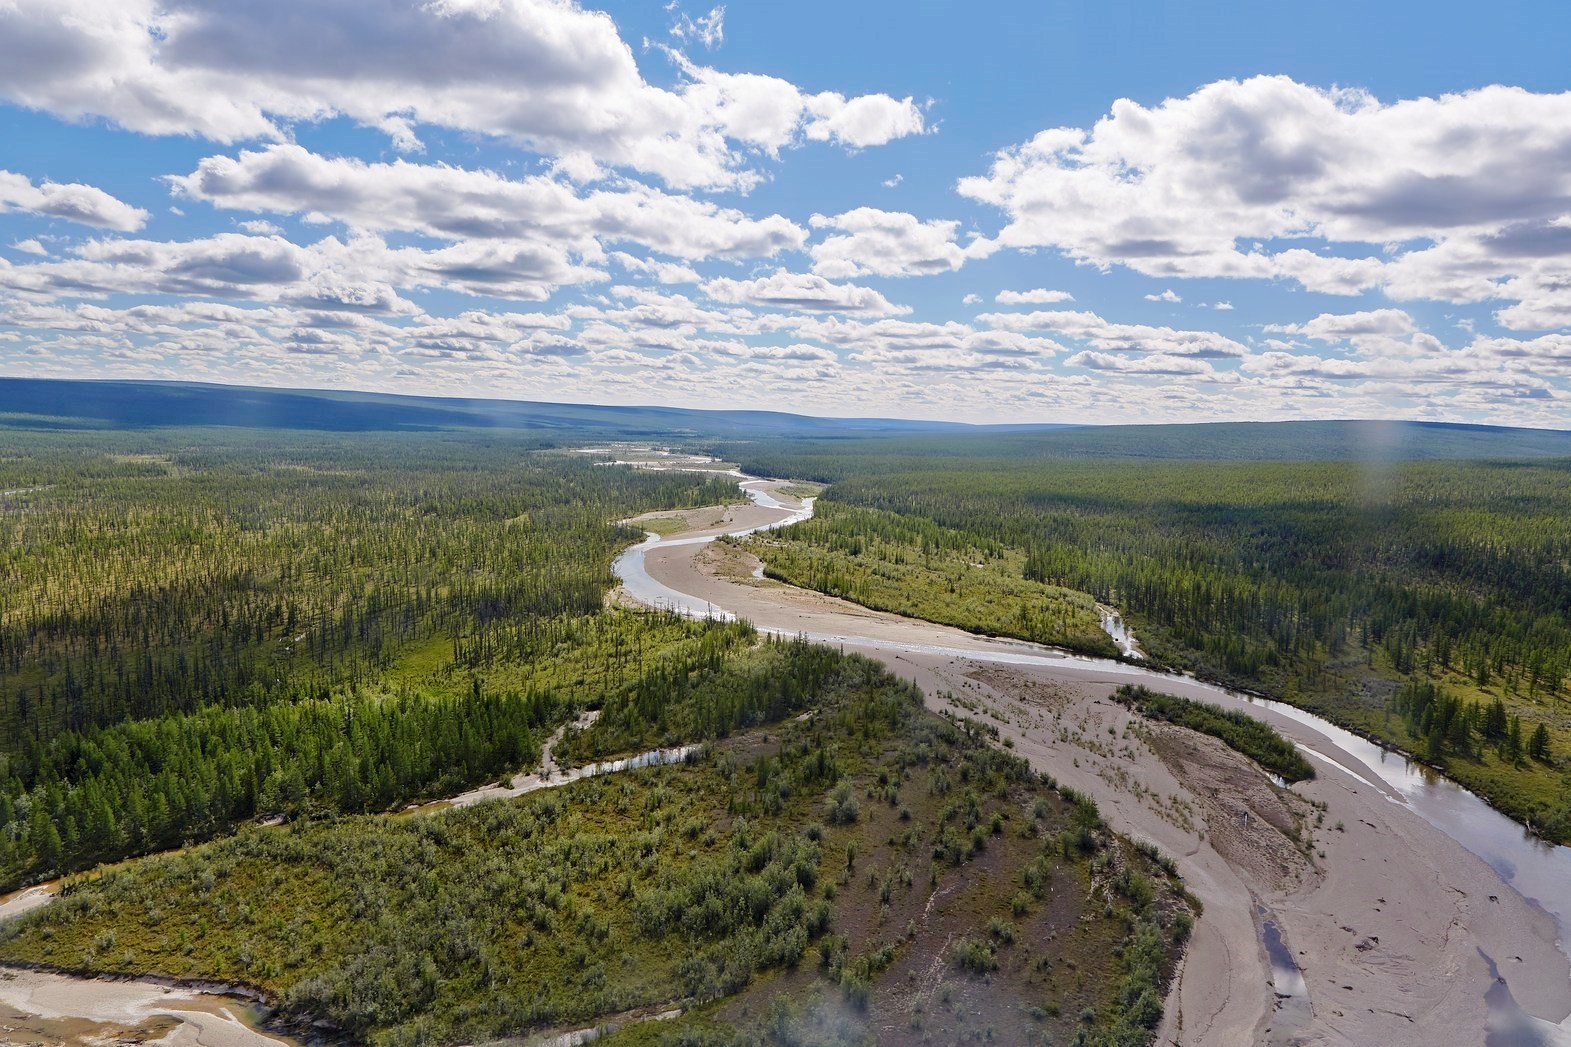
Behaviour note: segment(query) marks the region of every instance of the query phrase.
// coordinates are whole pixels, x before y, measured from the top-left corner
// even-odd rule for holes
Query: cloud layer
[[[1093,128],[1053,128],[997,155],[988,173],[962,179],[958,191],[1008,215],[998,242],[1016,248],[1049,247],[1098,266],[1124,266],[1154,277],[1284,279],[1325,294],[1356,294],[1378,288],[1397,300],[1501,301],[1500,322],[1519,328],[1559,327],[1571,321],[1565,286],[1571,275],[1571,94],[1544,95],[1504,86],[1386,104],[1358,90],[1314,88],[1283,77],[1259,77],[1244,81],[1221,81],[1150,108],[1122,99]]]
[[[677,187],[738,185],[752,181],[746,150],[776,151],[801,138],[865,147],[923,131],[924,119],[918,106],[881,93],[848,98],[833,92],[809,93],[776,76],[727,74],[680,59],[685,78],[674,90],[649,84],[611,18],[566,0],[344,0],[334,3],[294,0],[238,5],[206,0],[17,0],[0,6],[0,94],[11,101],[72,119],[103,117],[133,132],[196,135],[221,143],[283,139],[291,122],[342,115],[384,131],[398,148],[418,151],[420,124],[500,136],[588,172],[598,163],[648,172]]]
[[[8,373],[179,378],[726,406],[736,404],[991,421],[1393,415],[1564,425],[1571,407],[1571,96],[1501,86],[1403,100],[1276,77],[1215,81],[1168,100],[1107,100],[1105,115],[1086,126],[1053,126],[1048,100],[1007,100],[1042,107],[1023,143],[968,127],[963,150],[947,139],[950,102],[860,69],[812,85],[723,64],[748,26],[746,9],[659,10],[651,41],[570,0],[345,0],[228,5],[209,0],[0,0],[0,100],[87,126],[103,154],[30,160],[20,149],[0,173],[0,361]],[[160,135],[191,140],[148,147],[123,169],[116,158]],[[185,158],[138,178],[152,156]]]

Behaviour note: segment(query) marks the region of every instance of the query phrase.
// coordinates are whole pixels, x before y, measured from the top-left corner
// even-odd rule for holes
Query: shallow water
[[[1290,948],[1285,941],[1280,929],[1264,907],[1257,905],[1257,913],[1260,917],[1260,934],[1269,962],[1273,992],[1276,999],[1276,1007],[1267,1043],[1292,1043],[1294,1034],[1306,1028],[1312,1019],[1311,1004],[1306,982]]]
[[[1144,658],[1143,652],[1140,648],[1137,640],[1120,613],[1113,609],[1102,605],[1098,605],[1102,628],[1114,642],[1122,656],[1139,659]]]

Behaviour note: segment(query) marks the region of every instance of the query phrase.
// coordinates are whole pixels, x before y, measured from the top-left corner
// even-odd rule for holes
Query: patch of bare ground
[[[666,534],[674,534],[686,531],[706,530],[718,527],[725,522],[732,506],[706,506],[684,510],[657,510],[629,518],[623,522],[631,526],[637,526],[647,523],[657,523],[661,526],[647,528]]]
[[[775,585],[779,583],[757,577],[755,571],[762,565],[758,557],[743,547],[727,542],[717,542],[704,546],[695,558],[695,565],[702,571],[734,583],[756,586]]]
[[[1313,812],[1307,801],[1287,789],[1279,788],[1250,760],[1217,740],[1171,724],[1151,723],[1146,726],[1147,743],[1178,781],[1197,799],[1204,811],[1211,844],[1233,868],[1242,870],[1260,886],[1285,893],[1319,881],[1321,874],[1309,851],[1307,823]]]
[[[97,1022],[71,1018],[48,1019],[25,1013],[0,1004],[0,1043],[9,1047],[123,1047],[157,1043],[166,1039],[181,1023],[172,1017],[160,1016],[130,1024],[115,1022]]]
[[[1061,712],[1081,697],[1076,691],[1065,685],[1026,676],[1014,670],[992,666],[980,665],[965,674],[966,678],[973,680],[1029,706],[1052,712]]]

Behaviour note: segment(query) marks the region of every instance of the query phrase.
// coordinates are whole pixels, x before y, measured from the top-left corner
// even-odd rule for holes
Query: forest
[[[1571,841],[1571,791],[1566,784],[1571,727],[1565,708],[1571,651],[1571,460],[1549,458],[1426,460],[1202,460],[1133,456],[1125,435],[1081,461],[1049,453],[1064,436],[1030,434],[944,442],[941,454],[933,438],[716,444],[753,472],[802,477],[832,485],[819,501],[820,519],[753,545],[772,570],[799,583],[893,610],[904,600],[948,605],[926,616],[968,627],[978,616],[966,586],[920,584],[907,565],[924,562],[934,534],[950,547],[991,551],[994,564],[1019,564],[1008,586],[994,587],[987,630],[1035,639],[1009,605],[1022,581],[1081,593],[1123,611],[1152,663],[1293,702],[1430,761],[1550,839]],[[1467,708],[1505,711],[1504,739],[1479,715],[1444,721],[1458,741],[1431,745],[1434,724],[1412,715],[1414,686],[1428,684]],[[909,592],[871,591],[864,600],[851,580],[874,576]],[[803,568],[831,564],[854,547],[855,572]],[[1198,454],[1192,435],[1180,450]]]
[[[609,600],[612,557],[640,534],[615,522],[647,511],[734,501],[733,478],[618,468],[529,432],[343,432],[88,428],[9,432],[0,467],[0,580],[10,597],[0,612],[0,890],[63,875],[55,903],[0,926],[0,961],[85,973],[146,974],[243,984],[263,991],[279,1026],[356,1044],[442,1044],[621,1020],[609,1043],[792,1043],[832,1025],[836,1042],[881,1042],[891,1024],[933,1040],[1146,1044],[1196,912],[1167,858],[1113,834],[1090,801],[1034,774],[979,725],[925,713],[920,693],[869,662],[803,641],[763,640],[749,626],[626,609]],[[441,799],[536,767],[549,738],[563,768],[672,745],[698,746],[682,763],[619,772],[455,810]],[[1065,592],[1059,622],[1094,628],[1084,596]],[[673,1007],[678,1020],[637,1020]],[[951,543],[942,557],[978,553]]]
[[[615,471],[524,436],[425,434],[314,435],[183,429],[148,433],[10,433],[0,469],[0,498],[0,739],[0,889],[101,862],[204,839],[256,816],[387,810],[529,766],[545,733],[601,689],[642,685],[656,659],[669,675],[736,636],[603,607],[613,553],[638,535],[613,521],[650,509],[724,501],[735,487],[698,474]]]
[[[608,697],[603,718],[579,740],[583,749],[617,753],[653,738],[706,743],[685,765],[652,767],[539,791],[517,800],[428,815],[293,821],[75,880],[56,904],[0,927],[0,958],[88,972],[154,971],[171,977],[242,980],[269,993],[283,1026],[386,1045],[469,1042],[539,1029],[570,1029],[628,1015],[628,1026],[606,1043],[797,1044],[831,1026],[835,1044],[897,1041],[1146,1044],[1195,913],[1165,857],[1112,835],[1089,799],[1057,790],[975,726],[924,712],[920,693],[869,661],[796,640],[726,648],[672,688],[648,687]],[[637,1022],[662,1008],[681,1014],[673,1021]]]

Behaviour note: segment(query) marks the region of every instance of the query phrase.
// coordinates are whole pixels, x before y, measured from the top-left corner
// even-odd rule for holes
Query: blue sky
[[[1571,18],[1562,4],[866,3],[576,5],[555,0],[287,0],[239,9],[211,0],[22,0],[0,10],[0,374],[132,377],[591,402],[773,407],[825,414],[1068,422],[1320,417],[1406,417],[1565,427],[1571,398]]]

